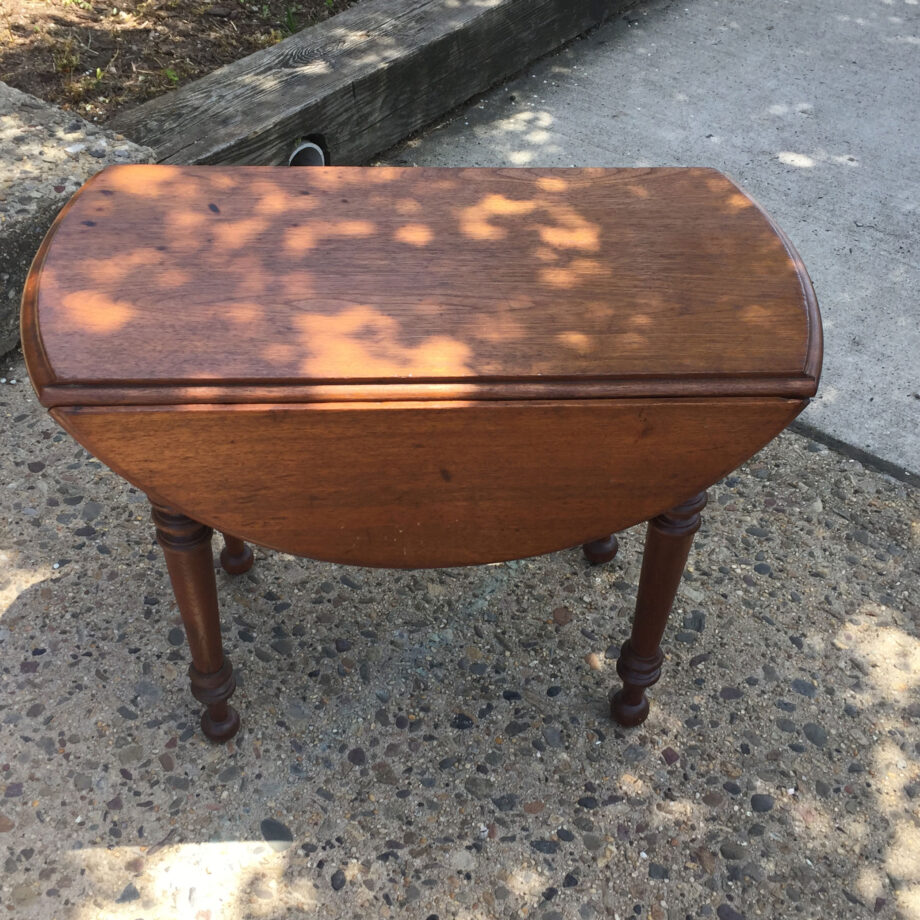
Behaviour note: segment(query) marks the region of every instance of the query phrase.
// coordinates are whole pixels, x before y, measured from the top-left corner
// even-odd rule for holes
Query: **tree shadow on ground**
[[[7,0],[0,11],[0,48],[0,79],[16,88],[72,110],[91,121],[104,121],[123,108],[130,108],[284,38],[351,5],[347,0],[231,0],[213,3],[196,0],[128,0],[115,6],[87,0]]]
[[[665,641],[668,661],[646,725],[621,732],[605,714],[617,643],[626,636],[639,568],[640,533],[627,535],[620,556],[610,566],[588,570],[577,551],[490,567],[414,572],[351,569],[262,552],[248,577],[220,579],[226,646],[243,679],[236,697],[245,725],[237,740],[220,748],[203,741],[184,675],[188,655],[143,498],[65,438],[19,384],[0,395],[7,425],[2,503],[5,609],[2,613],[0,843],[5,849],[6,889],[20,916],[177,916],[277,916],[283,909],[323,918],[389,910],[463,917],[502,916],[528,909],[540,916],[649,916],[774,915],[810,904],[826,915],[883,912],[918,917],[916,852],[920,699],[917,494],[794,435],[785,435],[714,490]]]

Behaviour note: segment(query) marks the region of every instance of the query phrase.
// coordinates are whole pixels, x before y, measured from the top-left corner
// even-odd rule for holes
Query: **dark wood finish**
[[[520,170],[194,168],[130,166],[106,169],[87,184],[52,230],[23,301],[27,336],[29,368],[40,394],[53,385],[53,398],[89,388],[103,404],[137,404],[135,390],[161,389],[158,403],[228,401],[227,390],[243,403],[266,401],[265,387],[293,387],[289,398],[308,402],[315,387],[325,399],[373,400],[392,386],[400,399],[468,399],[491,387],[495,398],[541,397],[549,386],[551,399],[711,393],[810,396],[815,386],[816,308],[798,259],[759,208],[725,176],[708,169]]]
[[[23,297],[23,350],[40,399],[82,445],[148,494],[192,652],[192,692],[204,704],[203,731],[217,741],[234,735],[240,720],[228,702],[235,682],[221,645],[210,527],[226,535],[220,562],[229,573],[248,570],[253,554],[244,541],[341,563],[407,568],[496,562],[582,544],[589,561],[604,562],[617,551],[615,532],[650,518],[635,620],[617,666],[624,687],[611,699],[612,716],[625,725],[641,723],[649,711],[645,691],[661,675],[660,641],[705,499],[703,490],[744,461],[791,422],[815,391],[821,362],[821,323],[807,274],[786,238],[741,190],[712,169],[566,170],[219,169],[122,167],[101,172],[64,210],[36,257]]]
[[[404,568],[479,564],[536,555],[578,545],[642,522],[721,478],[783,429],[803,409],[805,401],[761,398],[690,399],[517,402],[330,404],[255,406],[120,407],[52,410],[55,419],[89,450],[153,498],[217,529],[260,545],[303,556],[351,564]]]
[[[207,707],[201,717],[201,726],[205,736],[214,741],[223,742],[235,735],[240,726],[239,714],[228,702],[236,687],[231,663],[223,654],[219,620],[219,612],[211,544],[212,529],[168,508],[152,503],[152,516],[156,526],[157,539],[163,551],[173,589],[186,632],[192,659],[189,672],[192,695]]]
[[[582,545],[583,552],[587,560],[593,565],[598,565],[611,561],[616,555],[619,548],[619,544],[616,535],[612,534],[607,537],[591,541]]]
[[[296,139],[312,132],[323,133],[335,164],[360,164],[556,47],[630,5],[632,0],[504,0],[445,4],[431,0],[364,0],[360,5],[156,99],[115,117],[113,127],[128,137],[154,148],[159,161],[181,163],[285,164]]]
[[[611,703],[611,714],[622,726],[633,726],[643,723],[648,715],[650,705],[644,691],[659,680],[663,658],[660,644],[685,566],[693,538],[700,525],[700,513],[707,503],[706,492],[701,492],[682,504],[652,519],[648,525],[635,613],[631,636],[623,645],[617,663],[617,671],[623,682],[623,687],[614,694]]]
[[[228,574],[235,575],[243,574],[251,569],[254,561],[254,556],[252,550],[245,542],[234,536],[225,533],[222,534],[225,544],[220,554],[220,562],[222,567]]]
[[[702,397],[771,396],[802,398],[813,394],[816,385],[811,378],[747,378],[695,377],[693,378],[653,379],[639,378],[607,381],[507,383],[503,382],[435,384],[366,384],[243,386],[234,385],[222,386],[83,387],[50,385],[41,390],[40,401],[47,406],[110,406],[115,398],[119,404],[135,406],[204,405],[353,402],[406,402],[460,400],[492,401],[570,399],[599,399],[698,396]]]

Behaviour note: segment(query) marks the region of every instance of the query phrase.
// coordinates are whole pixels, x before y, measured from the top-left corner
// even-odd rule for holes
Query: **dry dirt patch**
[[[350,6],[353,0],[131,0],[0,0],[0,80],[94,121],[105,121],[117,112],[167,91],[273,43]]]

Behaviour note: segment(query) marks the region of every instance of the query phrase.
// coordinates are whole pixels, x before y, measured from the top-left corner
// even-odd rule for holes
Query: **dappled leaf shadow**
[[[920,881],[912,861],[919,733],[920,646],[915,493],[788,434],[714,491],[664,643],[668,658],[646,727],[622,733],[607,718],[605,702],[638,580],[640,534],[629,536],[612,566],[589,570],[576,552],[494,567],[422,573],[348,569],[262,552],[250,577],[220,578],[228,652],[240,672],[244,730],[233,744],[217,748],[201,740],[184,673],[187,650],[174,642],[177,617],[143,498],[60,435],[23,388],[4,397],[16,419],[3,457],[17,486],[0,494],[9,607],[0,612],[4,651],[0,697],[0,743],[7,756],[0,807],[9,886],[21,915],[46,908],[70,920],[94,916],[163,918],[209,910],[213,920],[295,911],[310,918],[394,908],[471,919],[537,909],[550,888],[563,918],[651,907],[662,898],[685,914],[728,903],[749,916],[818,901],[844,916],[886,900],[907,915]],[[270,847],[260,829],[267,818],[289,827],[294,843]],[[753,795],[772,797],[770,811],[751,813]],[[337,869],[345,876],[341,892],[330,883]]]
[[[42,271],[37,307],[47,354],[60,380],[88,382],[85,367],[103,368],[109,382],[324,382],[708,376],[801,376],[812,337],[796,261],[764,215],[726,178],[710,171],[488,171],[325,168],[317,170],[126,167],[103,172],[78,198],[53,237]],[[165,357],[157,344],[184,342]]]
[[[0,51],[0,80],[97,122],[168,91],[279,40],[291,33],[346,8],[349,0],[275,0],[212,2],[205,0],[130,0],[114,5],[88,0],[9,0],[0,7]]]

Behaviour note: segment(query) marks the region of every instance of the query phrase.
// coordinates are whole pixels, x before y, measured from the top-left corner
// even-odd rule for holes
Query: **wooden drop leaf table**
[[[238,731],[240,717],[228,703],[236,681],[221,644],[211,528],[225,534],[221,563],[229,573],[246,572],[254,558],[246,542],[337,563],[401,568],[473,565],[532,556],[582,544],[591,562],[608,561],[616,551],[614,532],[649,521],[634,623],[616,666],[624,686],[611,698],[612,717],[627,726],[647,718],[646,688],[658,681],[663,657],[659,645],[709,487],[787,427],[816,391],[822,354],[820,318],[809,278],[789,241],[754,202],[727,177],[710,169],[450,169],[119,166],[96,174],[63,209],[36,257],[24,290],[21,339],[39,401],[80,444],[147,495],[191,649],[191,692],[205,706],[201,725],[207,737],[222,742]]]

